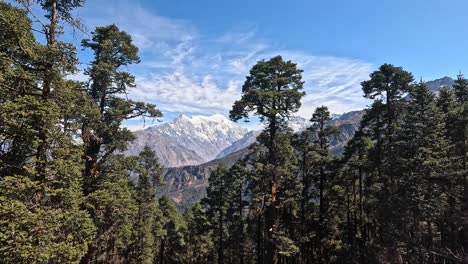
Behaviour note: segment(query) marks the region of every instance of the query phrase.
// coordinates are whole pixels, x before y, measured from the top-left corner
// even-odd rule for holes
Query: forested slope
[[[83,30],[83,25],[72,14],[86,2],[82,0],[17,0],[18,8],[0,0],[0,263],[275,263],[468,263],[468,81],[460,73],[450,89],[444,88],[434,94],[423,81],[415,82],[412,74],[401,67],[384,63],[361,83],[362,94],[373,102],[363,113],[359,125],[342,124],[332,125],[333,120],[327,106],[318,106],[310,118],[311,128],[295,134],[288,126],[289,118],[300,109],[305,84],[298,64],[278,56],[258,61],[251,69],[229,114],[233,122],[258,116],[265,126],[253,147],[201,166],[162,170],[155,153],[147,146],[134,156],[121,155],[135,136],[122,125],[128,118],[159,118],[163,114],[152,104],[130,100],[125,96],[135,87],[135,77],[129,70],[130,65],[141,62],[131,36],[116,25],[105,25],[93,29],[78,47],[65,41],[64,34],[72,29]],[[196,196],[182,188],[188,185],[206,187],[206,197],[181,213],[166,193],[175,193],[180,199]],[[84,48],[91,59],[83,71],[86,82],[71,81],[68,77],[78,72],[78,51]],[[346,143],[342,156],[330,152],[332,142],[345,142],[339,137],[356,129],[354,136]],[[163,187],[163,176],[173,183]]]

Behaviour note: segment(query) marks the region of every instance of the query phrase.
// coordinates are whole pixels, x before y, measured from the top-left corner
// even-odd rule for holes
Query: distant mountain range
[[[231,121],[222,115],[204,116],[196,116],[190,117],[181,115],[170,122],[148,128],[147,129],[134,132],[136,139],[129,145],[128,149],[125,153],[129,155],[137,155],[147,145],[156,152],[160,162],[163,167],[172,167],[201,164],[214,159],[226,148],[231,147],[231,145],[244,137],[250,131]]]
[[[445,77],[431,81],[429,81],[425,82],[426,85],[432,92],[437,93],[442,89],[445,87],[451,88],[454,83],[455,80],[450,77],[447,76]]]
[[[182,115],[170,122],[134,132],[136,140],[130,144],[128,149],[125,153],[129,155],[137,155],[146,144],[155,151],[164,169],[164,179],[165,185],[162,189],[162,194],[166,194],[173,198],[180,208],[184,208],[201,199],[204,195],[210,173],[213,169],[222,164],[229,167],[248,153],[248,147],[256,142],[259,131],[251,131],[231,121],[222,115],[204,116],[194,116],[190,117]],[[333,120],[328,123],[338,128],[341,133],[330,142],[330,150],[333,155],[341,155],[347,143],[359,128],[360,122],[365,110],[345,113],[341,115],[333,114]],[[450,76],[432,81],[425,82],[429,89],[436,94],[444,87],[451,87],[455,81]],[[296,132],[304,130],[311,125],[310,121],[304,118],[295,116],[290,118],[289,125]]]
[[[195,116],[189,117],[185,115],[181,115],[172,121],[134,132],[136,139],[129,145],[125,154],[130,155],[136,155],[143,150],[144,146],[148,145],[151,149],[155,151],[163,167],[173,167],[202,164],[208,162],[217,158],[221,158],[232,153],[249,146],[256,141],[256,137],[261,133],[258,131],[251,131],[231,121],[222,115],[204,116]],[[311,125],[311,122],[304,118],[295,116],[289,120],[289,126],[295,131],[302,131]],[[335,118],[339,118],[339,115],[334,115]]]
[[[178,206],[183,209],[200,200],[206,193],[206,189],[210,172],[220,165],[229,167],[242,158],[249,152],[249,146],[256,142],[256,137],[261,133],[258,131],[250,131],[237,141],[220,152],[215,159],[206,163],[198,165],[192,165],[168,168],[163,171],[165,184],[161,193],[172,197]],[[335,155],[340,155],[346,144],[352,137],[359,127],[360,121],[365,111],[353,111],[337,117],[328,123],[338,128],[340,132],[339,136],[331,141],[331,152]],[[298,132],[309,127],[311,123],[307,120],[301,117],[295,117],[290,120],[290,126],[296,129]]]

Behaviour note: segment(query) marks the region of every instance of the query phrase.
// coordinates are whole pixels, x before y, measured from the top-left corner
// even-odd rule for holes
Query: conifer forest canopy
[[[241,95],[232,106],[228,116],[233,122],[258,117],[265,127],[247,153],[231,166],[219,166],[211,172],[204,198],[185,210],[179,210],[171,198],[160,194],[164,181],[156,153],[146,146],[136,157],[122,154],[135,135],[121,125],[124,121],[134,118],[159,118],[163,112],[154,104],[127,99],[126,95],[135,87],[135,78],[127,66],[140,63],[139,50],[131,36],[116,25],[103,25],[91,30],[79,47],[65,41],[63,36],[73,30],[84,30],[83,22],[73,16],[73,12],[85,4],[84,0],[18,0],[12,4],[0,0],[0,263],[10,264],[57,263],[124,263],[167,264],[176,263],[277,264],[388,263],[449,264],[468,263],[468,81],[461,73],[453,85],[435,93],[404,68],[390,64],[383,64],[361,83],[363,96],[373,101],[365,111],[359,127],[341,155],[331,155],[329,145],[340,132],[328,122],[333,118],[327,106],[317,107],[310,119],[312,126],[297,134],[287,127],[289,118],[300,109],[304,91],[303,71],[296,62],[284,60],[280,55],[258,61],[243,82]],[[78,52],[92,53],[92,61],[83,71],[87,81],[81,82],[67,78],[78,71]]]

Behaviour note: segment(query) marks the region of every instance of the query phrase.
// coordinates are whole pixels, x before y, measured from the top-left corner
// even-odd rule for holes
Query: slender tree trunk
[[[239,248],[239,252],[240,264],[244,264],[244,232],[243,213],[243,201],[242,196],[243,184],[241,181],[239,188],[238,198],[239,200],[239,229],[240,235]]]
[[[319,193],[319,224],[318,229],[319,227],[318,234],[318,240],[321,241],[324,237],[324,220],[325,208],[324,193],[325,173],[325,172],[322,166],[320,168]],[[324,248],[322,244],[321,243],[319,248],[320,248],[319,259],[321,262],[324,252]]]
[[[219,215],[219,236],[218,255],[218,264],[223,264],[224,260],[224,256],[223,241],[223,209],[221,208]]]
[[[159,264],[164,264],[165,262],[165,239],[161,239],[159,254]]]
[[[358,170],[359,184],[359,211],[360,225],[360,229],[361,233],[365,233],[363,231],[363,221],[364,223],[363,214],[363,175],[361,166],[360,165]]]
[[[263,249],[264,241],[263,230],[264,228],[262,224],[262,216],[259,214],[257,217],[257,264],[263,264],[264,262],[264,247]]]
[[[462,247],[464,252],[468,252],[468,163],[468,159],[467,155],[468,143],[467,127],[465,125],[464,129],[463,140],[462,150],[463,154],[463,194],[462,215],[463,219],[462,224],[462,236],[463,238],[462,243]]]
[[[279,200],[277,198],[277,179],[275,169],[269,171],[269,175],[264,176],[270,178],[270,189],[271,201],[267,207],[266,214],[266,225],[267,243],[266,247],[267,261],[268,263],[277,264],[278,260],[278,254],[275,241],[274,242],[273,235],[276,231],[275,222],[277,218],[277,214],[276,209],[279,204]],[[275,140],[277,127],[276,120],[276,115],[270,118],[269,130],[270,136],[269,141],[269,157],[270,165],[274,167],[276,166],[276,155]]]
[[[303,151],[302,164],[302,181],[303,187],[302,191],[301,208],[301,222],[304,226],[305,222],[305,219],[306,203],[308,196],[308,190],[309,186],[308,185],[307,172],[306,163],[307,165],[306,158],[307,154],[306,152],[307,147],[304,147]],[[306,144],[306,142],[303,143]]]
[[[36,167],[39,177],[42,182],[45,182],[46,178],[47,154],[48,136],[48,132],[45,126],[47,122],[44,120],[39,120],[37,129],[38,133],[39,143],[37,149],[36,155],[37,163]],[[56,12],[57,10],[57,4],[56,0],[51,0],[50,22],[49,31],[45,33],[47,41],[47,46],[50,50],[55,45],[56,29],[58,21]],[[53,75],[53,63],[49,62],[45,65],[44,75],[41,99],[45,102],[49,100]]]

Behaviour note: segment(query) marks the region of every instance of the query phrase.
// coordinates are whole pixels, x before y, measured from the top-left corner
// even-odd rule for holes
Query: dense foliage
[[[362,83],[363,95],[374,102],[365,112],[359,130],[348,143],[341,157],[329,154],[329,144],[340,132],[330,125],[331,116],[327,106],[318,107],[310,118],[313,125],[302,133],[293,133],[288,127],[288,118],[300,109],[303,92],[302,70],[294,63],[279,56],[259,62],[253,66],[242,88],[242,97],[234,104],[229,116],[235,121],[256,115],[266,126],[247,156],[230,168],[220,167],[212,172],[204,199],[181,213],[171,198],[157,194],[162,183],[161,170],[154,152],[148,146],[137,156],[128,157],[121,154],[133,137],[132,133],[121,126],[124,121],[136,117],[158,117],[162,115],[155,105],[129,100],[124,96],[135,86],[135,78],[128,70],[129,65],[141,62],[130,35],[113,25],[98,27],[82,43],[82,47],[92,52],[94,58],[84,72],[89,80],[85,82],[71,81],[66,77],[77,72],[77,52],[75,46],[60,40],[65,28],[82,28],[79,20],[73,19],[73,10],[83,5],[83,0],[18,0],[19,8],[0,1],[0,263],[6,263],[240,263],[429,263],[468,263],[468,81],[460,74],[453,88],[442,89],[436,96],[422,81],[415,83],[412,74],[400,67],[384,64]],[[45,15],[43,20],[29,8],[33,2],[39,4]]]

